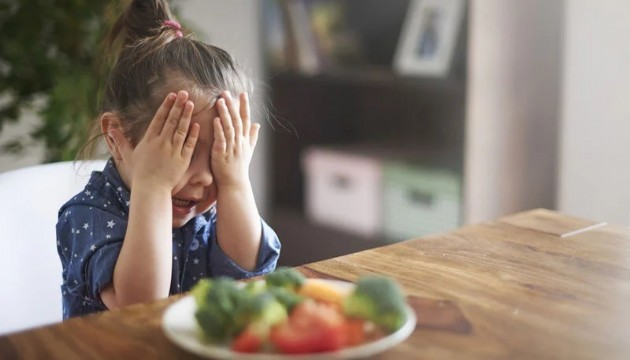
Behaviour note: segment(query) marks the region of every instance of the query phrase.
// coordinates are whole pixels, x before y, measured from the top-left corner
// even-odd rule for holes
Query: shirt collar
[[[126,208],[128,211],[130,200],[130,192],[127,186],[122,179],[112,158],[110,158],[102,172],[102,175],[106,182],[107,186],[111,186],[115,192],[119,200]]]

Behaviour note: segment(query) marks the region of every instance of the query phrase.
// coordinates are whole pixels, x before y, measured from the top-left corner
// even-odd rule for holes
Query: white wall
[[[532,0],[470,0],[469,5],[470,16],[468,72],[468,98],[464,184],[465,200],[464,219],[466,223],[488,220],[502,215],[536,207],[554,208],[556,175],[562,29],[564,1]]]
[[[630,0],[571,0],[567,2],[565,59],[564,68],[561,148],[558,203],[561,211],[594,219],[628,225],[630,217]]]

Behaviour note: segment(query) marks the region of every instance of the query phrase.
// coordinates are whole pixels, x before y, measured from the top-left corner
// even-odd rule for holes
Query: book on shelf
[[[308,74],[313,74],[321,71],[321,56],[318,51],[317,42],[312,26],[310,15],[306,3],[300,0],[280,0],[280,3],[284,21],[286,34],[285,51],[287,65],[295,70]]]

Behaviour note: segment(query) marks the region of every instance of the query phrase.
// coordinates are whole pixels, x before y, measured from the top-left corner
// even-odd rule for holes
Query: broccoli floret
[[[265,292],[260,292],[245,299],[236,313],[236,318],[238,333],[246,326],[255,331],[257,335],[263,339],[267,338],[271,327],[287,320],[288,314],[285,308],[272,294]]]
[[[267,286],[265,281],[249,281],[245,286],[245,291],[250,295],[254,295],[263,292],[267,289]]]
[[[197,308],[195,316],[199,325],[202,330],[206,340],[213,342],[220,342],[225,340],[236,334],[239,329],[234,317],[237,312],[243,305],[247,298],[247,294],[243,289],[238,287],[231,278],[221,277],[214,280],[206,279],[199,282],[192,291],[197,303]]]
[[[353,292],[344,300],[343,307],[344,313],[348,316],[369,320],[381,326],[387,331],[394,331],[401,327],[406,318],[404,295],[397,283],[391,279],[384,277],[378,277],[364,277],[359,279]]]
[[[266,278],[267,285],[270,287],[282,287],[287,288],[291,290],[296,291],[300,288],[305,281],[305,277],[300,273],[294,269],[286,267],[280,267],[273,272],[267,275]]]
[[[285,288],[279,287],[270,287],[269,291],[285,308],[289,313],[294,307],[294,306],[306,299],[305,297]]]

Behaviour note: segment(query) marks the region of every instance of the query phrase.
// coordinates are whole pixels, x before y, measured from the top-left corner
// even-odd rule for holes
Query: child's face
[[[217,189],[211,170],[211,151],[214,139],[214,134],[212,124],[214,118],[218,116],[215,105],[211,107],[210,99],[203,97],[190,95],[189,99],[194,103],[192,121],[200,124],[200,134],[189,167],[184,176],[173,190],[172,194],[173,208],[173,228],[181,227],[194,217],[207,212],[217,199]]]

